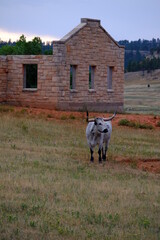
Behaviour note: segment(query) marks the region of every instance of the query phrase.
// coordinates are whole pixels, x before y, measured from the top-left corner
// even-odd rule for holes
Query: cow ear
[[[97,122],[95,118],[94,122],[96,126],[97,124]]]

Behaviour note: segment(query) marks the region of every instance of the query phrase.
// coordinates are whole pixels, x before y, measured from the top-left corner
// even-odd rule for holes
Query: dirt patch
[[[144,124],[151,125],[155,128],[159,128],[160,130],[160,127],[157,126],[159,121],[160,121],[160,116],[148,115],[144,115],[128,114],[117,114],[117,115],[113,122],[113,126],[114,124],[118,125],[118,122],[122,119],[126,119],[130,121],[137,122],[141,124]]]
[[[49,119],[59,119],[63,120],[68,119],[85,119],[85,113],[81,112],[62,111],[52,110],[47,109],[33,108],[16,107],[15,106],[15,111],[22,112],[26,112],[30,115],[37,116],[35,115],[39,116],[43,116]]]
[[[151,159],[153,160],[147,159],[149,160],[140,161],[138,162],[137,167],[142,170],[145,171],[147,171],[160,174],[160,159]]]
[[[15,107],[15,111],[23,112],[24,110],[29,113],[27,114],[34,115],[42,115],[49,119],[53,119],[51,118],[64,120],[67,119],[83,119],[85,122],[86,117],[86,113],[84,112],[77,112],[65,111],[61,111],[45,109],[33,108]],[[157,127],[158,122],[160,122],[160,116],[149,115],[145,115],[127,114],[117,114],[115,118],[112,121],[113,126],[116,125],[118,125],[118,122],[122,119],[126,119],[130,121],[133,121],[138,122],[142,124],[149,124],[156,128],[160,130],[160,127]],[[94,117],[108,117],[112,115],[111,113],[96,113],[91,112],[90,114],[89,112],[89,117],[93,118]]]
[[[116,159],[115,160],[120,163],[123,164],[129,165],[133,167],[137,168],[141,170],[150,172],[158,174],[160,174],[160,159],[138,159],[134,160],[120,157],[116,157]]]

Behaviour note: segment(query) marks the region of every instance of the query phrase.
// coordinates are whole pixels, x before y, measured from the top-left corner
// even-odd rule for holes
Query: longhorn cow
[[[106,155],[108,148],[109,142],[111,137],[112,129],[112,125],[111,121],[116,115],[116,111],[111,117],[107,118],[99,118],[101,117],[96,118],[88,119],[88,111],[87,114],[87,120],[88,124],[86,130],[86,134],[87,140],[90,150],[91,156],[90,161],[93,162],[94,160],[93,154],[93,150],[96,145],[99,145],[99,151],[98,149],[99,159],[99,163],[101,163],[103,158],[103,161],[106,161]]]

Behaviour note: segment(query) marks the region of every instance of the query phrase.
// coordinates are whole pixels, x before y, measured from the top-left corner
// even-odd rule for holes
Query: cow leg
[[[108,148],[108,144],[105,145],[105,150],[103,154],[103,161],[106,161],[106,155]]]
[[[93,154],[93,150],[90,148],[91,157],[90,161],[93,162],[94,160]]]
[[[101,156],[102,150],[99,148],[98,152],[99,156],[99,163],[103,162],[102,161],[102,157]]]
[[[106,161],[106,149],[105,152],[102,146],[102,155],[103,161]]]

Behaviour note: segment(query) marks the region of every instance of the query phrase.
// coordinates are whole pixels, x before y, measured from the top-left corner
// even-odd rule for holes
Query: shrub
[[[150,124],[140,124],[139,122],[138,128],[144,129],[148,129],[152,130],[154,127]]]
[[[158,127],[160,127],[160,121],[158,121],[156,125]]]
[[[22,114],[26,114],[27,113],[27,109],[23,109],[19,112]]]
[[[75,118],[76,117],[72,114],[70,114],[69,116],[69,120],[70,119],[74,120]]]
[[[129,126],[129,120],[125,119],[121,119],[118,123],[119,126]]]
[[[50,114],[47,115],[48,118],[52,118],[53,116]]]
[[[138,122],[130,121],[126,119],[121,119],[118,124],[120,126],[126,126],[135,128],[146,129],[153,129],[153,126],[150,124],[142,123],[144,124],[142,124]]]
[[[61,120],[66,120],[68,118],[64,115],[62,115],[61,118]]]
[[[14,112],[14,108],[10,106],[2,105],[0,105],[0,112]]]

